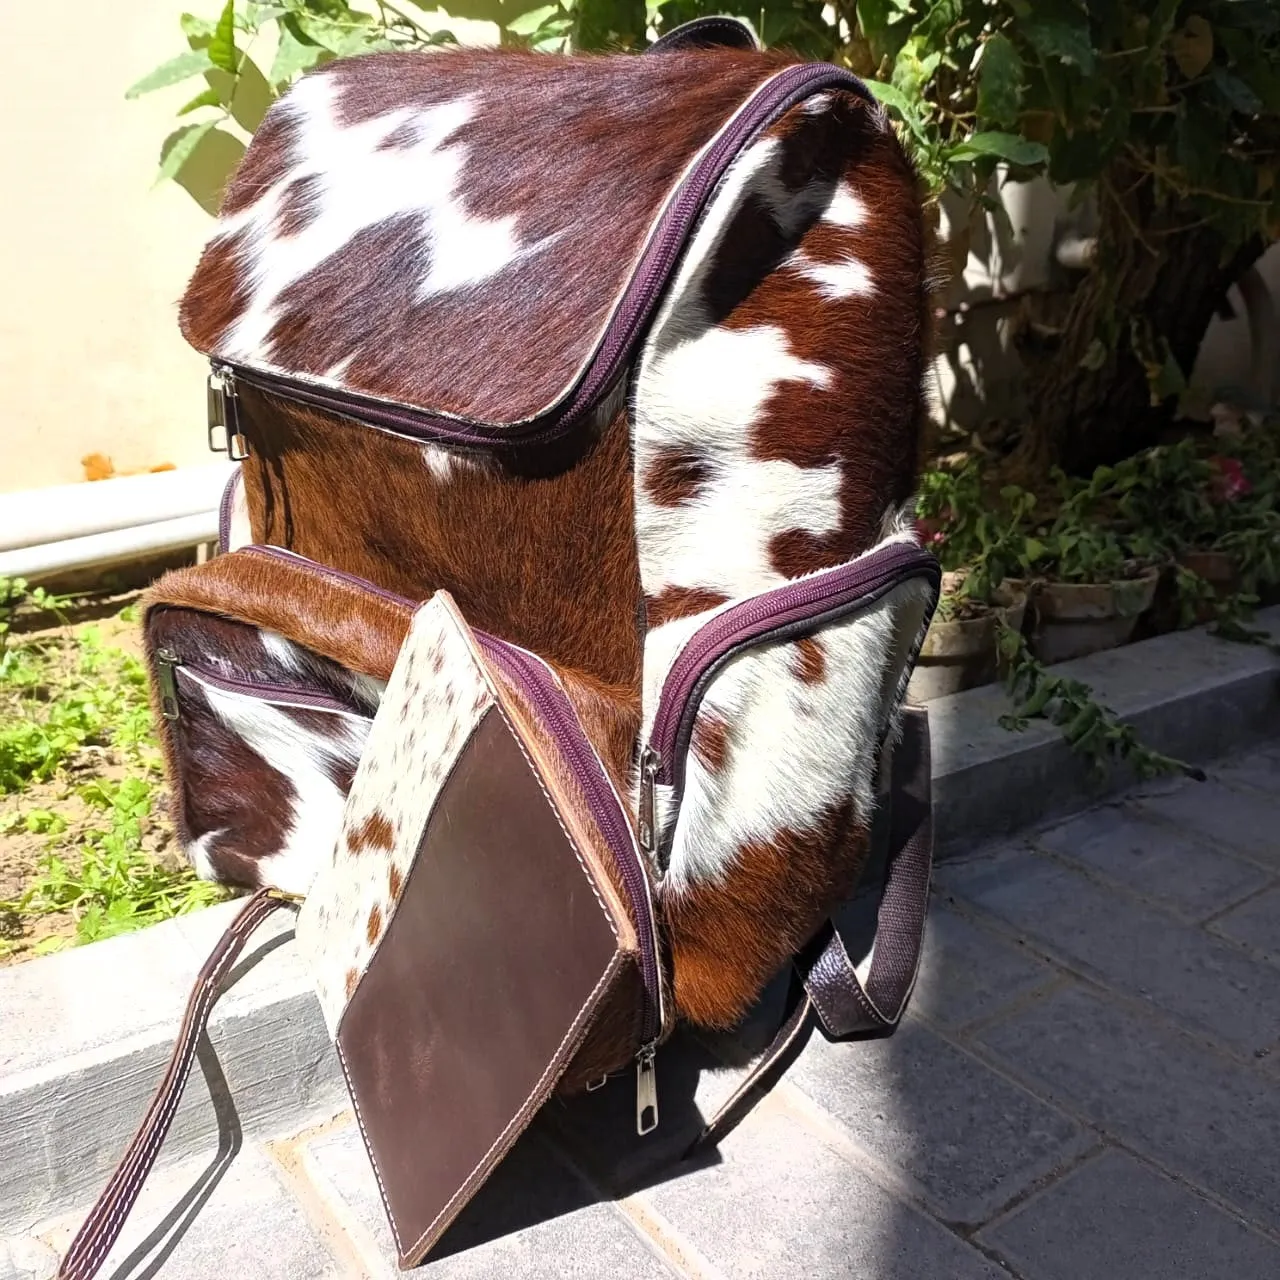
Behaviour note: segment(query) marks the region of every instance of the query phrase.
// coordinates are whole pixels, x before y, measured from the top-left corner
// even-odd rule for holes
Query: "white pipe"
[[[103,569],[185,549],[216,540],[218,532],[218,512],[216,507],[210,510],[145,524],[9,550],[0,551],[0,577],[39,579],[74,570],[89,568]]]
[[[0,494],[0,554],[93,536],[217,511],[226,482],[235,466],[226,461],[163,472]]]

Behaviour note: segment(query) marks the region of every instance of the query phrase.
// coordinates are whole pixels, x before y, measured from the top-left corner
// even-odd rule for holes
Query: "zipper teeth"
[[[660,780],[669,786],[675,777],[675,742],[689,695],[706,667],[736,647],[766,638],[770,627],[804,619],[807,614],[856,603],[895,579],[931,569],[936,562],[929,553],[907,543],[884,552],[879,564],[863,567],[856,573],[848,564],[806,583],[783,586],[728,611],[711,622],[684,647],[664,680],[649,738],[659,759]],[[830,577],[845,574],[848,578],[832,586]],[[779,597],[789,597],[784,605]]]
[[[556,405],[524,423],[507,426],[472,422],[359,393],[315,386],[293,376],[256,370],[215,358],[212,367],[271,393],[423,440],[482,447],[530,445],[553,441],[570,432],[593,407],[600,395],[618,377],[636,337],[657,304],[674,263],[687,244],[693,220],[716,188],[727,162],[755,134],[791,106],[823,85],[846,87],[867,97],[867,89],[855,75],[833,65],[804,64],[783,71],[763,83],[712,143],[662,215],[626,287],[620,304],[609,320],[600,345],[576,389],[569,392],[559,414]]]
[[[644,982],[647,994],[642,1040],[647,1046],[660,1031],[658,1005],[660,997],[654,926],[647,877],[638,860],[623,812],[599,759],[583,733],[566,695],[556,687],[540,662],[495,638],[478,632],[474,635],[485,655],[532,694],[538,710],[560,744],[567,749],[577,776],[587,792],[590,807],[614,854],[641,926],[639,932]]]
[[[267,682],[258,682],[221,675],[197,664],[186,662],[179,658],[173,665],[176,673],[225,691],[255,698],[262,701],[299,703],[308,708],[332,711],[365,719],[371,718],[329,694],[313,693],[288,686]]]

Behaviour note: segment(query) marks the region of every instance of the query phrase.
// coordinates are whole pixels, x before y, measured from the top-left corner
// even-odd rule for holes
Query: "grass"
[[[158,744],[153,733],[145,667],[136,653],[137,610],[127,605],[101,625],[66,626],[62,611],[66,602],[0,579],[0,960],[39,954],[124,933],[220,901],[225,891],[197,879],[173,849]],[[35,630],[19,636],[12,625],[19,618]]]

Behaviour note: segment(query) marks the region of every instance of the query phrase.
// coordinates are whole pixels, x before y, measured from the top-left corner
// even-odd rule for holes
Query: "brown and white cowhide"
[[[644,347],[634,382],[636,533],[647,612],[643,720],[647,736],[663,677],[689,638],[728,604],[845,562],[876,543],[912,490],[923,413],[921,391],[927,301],[922,222],[914,174],[879,110],[851,94],[825,94],[797,108],[738,158],[692,242]],[[903,669],[928,607],[928,590],[909,583],[863,614],[796,641],[759,648],[732,660],[710,685],[698,716],[661,899],[672,952],[677,1005],[693,1021],[722,1027],[738,1021],[762,986],[855,884],[868,848],[877,755],[900,697]],[[673,818],[659,790],[667,828]]]

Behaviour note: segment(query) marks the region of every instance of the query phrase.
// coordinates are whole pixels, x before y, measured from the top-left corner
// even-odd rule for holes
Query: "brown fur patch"
[[[708,465],[705,459],[691,452],[682,450],[660,451],[646,466],[643,483],[648,496],[657,505],[667,507],[681,506],[693,500],[700,490],[708,475]]]
[[[638,683],[641,651],[634,604],[640,594],[631,493],[631,458],[627,423],[621,414],[575,464],[546,476],[521,475],[495,462],[482,468],[465,458],[443,478],[427,468],[419,445],[244,390],[241,394],[242,420],[248,421],[254,456],[244,464],[244,486],[254,537],[358,576],[413,600],[425,600],[437,589],[449,590],[470,626],[526,647],[551,661],[612,685]]]
[[[349,968],[345,976],[345,992],[348,999],[353,996],[359,981],[359,973],[355,968]]]
[[[676,1005],[681,1016],[704,1027],[727,1028],[739,1023],[770,978],[805,944],[832,908],[852,890],[867,855],[869,833],[853,825],[851,803],[825,812],[808,830],[781,830],[771,841],[753,841],[739,848],[732,872],[722,883],[699,885],[680,893],[661,892],[661,910],[671,950]]]
[[[394,846],[394,830],[391,823],[384,814],[378,812],[368,816],[356,831],[348,834],[347,841],[351,852],[356,853],[372,850],[391,850]]]
[[[350,670],[384,680],[389,676],[411,620],[413,607],[360,589],[358,585],[342,582],[259,552],[244,550],[217,557],[204,565],[172,571],[161,578],[146,594],[143,605],[149,611],[160,606],[178,606],[222,615],[236,621],[270,629]]]
[[[728,597],[724,594],[693,587],[668,587],[657,596],[646,598],[648,628],[652,629],[678,618],[691,616],[717,607],[727,602]]]
[[[403,878],[398,868],[393,864],[389,868],[388,889],[390,900],[393,904],[399,901],[400,896],[403,885]]]
[[[710,773],[716,773],[723,769],[728,757],[730,745],[730,726],[721,716],[709,711],[703,711],[695,720],[690,749],[706,771]]]
[[[796,658],[792,669],[802,682],[808,684],[821,683],[825,678],[826,666],[825,651],[820,641],[814,637],[808,636],[795,640]]]
[[[367,922],[366,935],[368,943],[372,945],[376,943],[382,932],[383,926],[383,918],[381,909],[376,903],[371,909]]]

